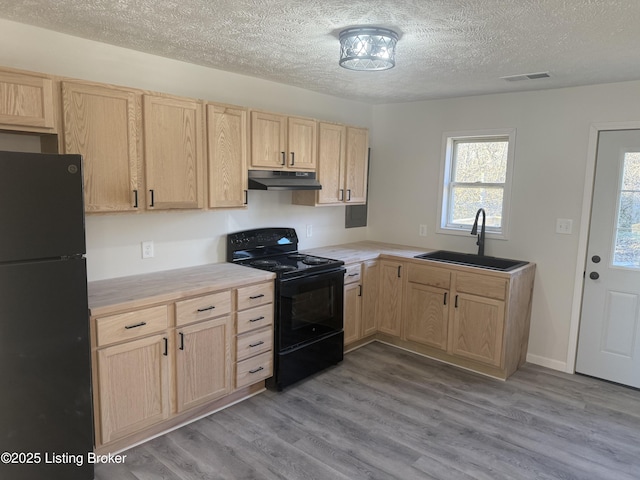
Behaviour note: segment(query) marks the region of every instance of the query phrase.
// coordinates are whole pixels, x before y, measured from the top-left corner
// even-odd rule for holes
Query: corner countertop
[[[228,263],[218,263],[145,274],[88,282],[88,295],[90,312],[93,316],[110,314],[120,311],[134,309],[161,303],[169,303],[186,297],[205,294],[216,291],[230,289],[275,279],[275,274],[270,272]]]
[[[410,259],[417,255],[434,250],[427,248],[423,248],[369,241],[361,241],[352,243],[321,247],[305,250],[303,253],[331,258],[344,261],[346,265],[370,260],[374,260],[385,255]]]

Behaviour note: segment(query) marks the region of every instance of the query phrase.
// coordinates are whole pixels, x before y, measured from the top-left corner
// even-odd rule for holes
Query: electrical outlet
[[[306,237],[312,237],[313,233],[313,227],[311,224],[307,224],[309,225],[306,225]]]
[[[570,219],[562,219],[558,218],[557,220],[556,227],[556,233],[563,234],[572,234],[572,220]]]
[[[420,224],[419,227],[419,236],[426,237],[427,235],[427,225],[425,224]]]
[[[154,256],[154,245],[153,241],[145,241],[141,243],[142,247],[142,258],[144,259],[149,258],[153,258]]]

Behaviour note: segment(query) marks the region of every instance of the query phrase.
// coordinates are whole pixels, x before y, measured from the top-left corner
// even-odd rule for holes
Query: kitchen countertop
[[[118,311],[138,308],[157,303],[168,303],[185,297],[205,294],[210,292],[241,287],[251,284],[275,279],[274,273],[228,263],[218,263],[145,274],[88,282],[88,289],[89,308],[92,316],[110,314]]]
[[[343,244],[316,248],[304,250],[303,253],[341,260],[346,264],[356,263],[379,258],[382,255],[387,255],[409,259],[416,255],[431,251],[432,249],[407,246],[370,241],[362,241],[347,244]]]

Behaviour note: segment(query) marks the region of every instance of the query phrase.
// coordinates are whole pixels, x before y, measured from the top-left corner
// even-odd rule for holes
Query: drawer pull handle
[[[254,319],[250,319],[249,322],[251,322],[251,323],[259,321],[264,319],[265,318],[264,316],[260,316],[260,317]]]
[[[264,341],[259,341],[259,342],[252,344],[249,345],[250,348],[253,348],[264,344]]]
[[[180,345],[179,349],[182,350],[184,350],[184,333],[181,332],[179,333],[180,337]]]
[[[360,275],[357,273],[351,273],[353,274],[348,274],[349,277],[352,277]]]
[[[197,312],[204,312],[206,311],[215,309],[215,306],[208,306],[210,307],[200,308],[202,309],[197,309]]]
[[[136,328],[143,326],[147,324],[146,322],[142,322],[135,324],[131,325],[127,325],[123,328],[127,329],[131,329]]]
[[[254,374],[263,370],[264,370],[264,367],[261,366],[256,369],[250,370],[249,372],[250,374]]]
[[[257,295],[248,297],[252,300],[264,297],[266,295],[262,294]]]

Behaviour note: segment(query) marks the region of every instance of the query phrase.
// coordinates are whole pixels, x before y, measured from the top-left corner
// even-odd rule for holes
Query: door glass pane
[[[621,186],[617,216],[615,248],[613,258],[613,265],[631,268],[640,268],[640,152],[626,152],[624,158]]]

